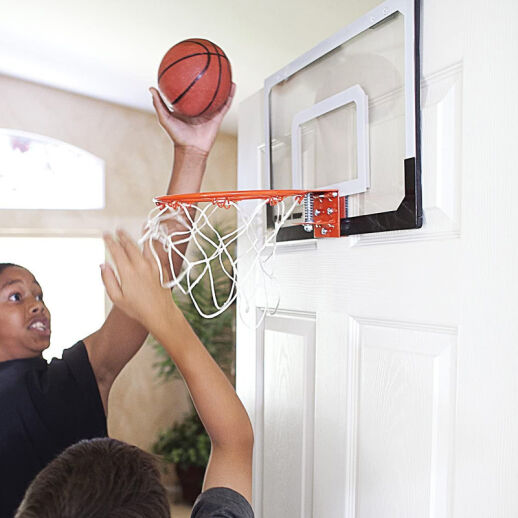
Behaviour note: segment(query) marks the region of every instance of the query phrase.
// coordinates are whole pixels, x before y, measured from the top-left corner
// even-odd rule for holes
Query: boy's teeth
[[[44,324],[40,322],[36,322],[30,326],[30,328],[34,328],[42,330],[46,329],[45,328]]]

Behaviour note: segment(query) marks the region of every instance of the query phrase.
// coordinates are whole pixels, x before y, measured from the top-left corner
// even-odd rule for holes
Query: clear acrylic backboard
[[[418,228],[422,225],[419,129],[419,9],[416,0],[388,0],[265,80],[265,166],[270,189],[337,189],[345,199],[340,225],[340,235]],[[279,232],[278,240],[310,239],[314,235],[303,230],[301,211],[296,211]],[[274,207],[268,209],[268,221],[271,226],[277,218]]]

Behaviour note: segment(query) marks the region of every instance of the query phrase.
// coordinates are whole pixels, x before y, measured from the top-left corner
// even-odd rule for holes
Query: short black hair
[[[110,438],[100,438],[81,441],[69,447],[40,472],[30,485],[16,514],[15,518],[160,518],[170,518],[170,508],[165,489],[161,482],[156,460],[152,455],[135,446]]]

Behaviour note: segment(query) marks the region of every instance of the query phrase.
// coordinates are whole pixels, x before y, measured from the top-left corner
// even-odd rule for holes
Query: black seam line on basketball
[[[213,103],[219,91],[220,86],[221,82],[222,71],[221,60],[218,54],[218,62],[219,66],[218,75],[218,80],[216,88],[212,98],[204,110],[203,110],[195,116],[198,117],[204,114],[210,107]]]
[[[198,40],[183,40],[185,41],[179,43],[179,45],[185,43],[190,43],[201,46],[203,48],[208,51],[207,45],[206,45]],[[220,51],[224,54],[223,50],[213,43],[207,40],[201,40],[212,44],[217,52]]]
[[[189,39],[181,42],[177,45],[181,45],[187,43],[197,45],[204,49],[205,51],[198,54],[194,54],[189,56],[186,56],[177,61],[177,62],[187,58],[198,55],[203,55],[209,52],[209,48],[203,43],[202,43],[198,40],[193,39]],[[176,62],[171,64],[160,74],[158,80],[159,82],[161,78],[166,71],[172,66],[176,63]],[[207,40],[202,40],[205,41],[209,41]],[[211,43],[213,42],[209,42],[207,43]]]
[[[227,56],[218,53],[200,52],[196,53],[185,56],[168,65],[160,74],[158,78],[158,82],[160,81],[163,76],[171,67],[180,62],[186,59],[193,57],[199,56],[203,56],[208,54],[223,57],[228,60]]]
[[[207,56],[207,62],[205,67],[202,71],[201,70],[197,76],[185,90],[173,101],[171,101],[172,106],[173,105],[179,102],[186,94],[197,82],[204,74],[209,67],[211,58],[209,53],[209,49],[205,48],[207,52],[203,54]]]

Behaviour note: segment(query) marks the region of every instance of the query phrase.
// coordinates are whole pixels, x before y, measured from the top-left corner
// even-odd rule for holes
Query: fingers
[[[221,121],[229,110],[231,106],[235,94],[236,88],[236,84],[232,83],[229,95],[225,103],[222,107],[215,115],[213,119],[219,122]]]
[[[151,91],[153,104],[157,112],[161,112],[168,113],[169,111],[166,105],[157,89],[153,87],[150,87],[149,89],[150,93]]]
[[[115,237],[109,234],[104,235],[105,242],[112,256],[114,264],[113,268],[108,265],[101,265],[101,276],[108,295],[114,304],[129,316],[138,321],[149,330],[166,318],[171,308],[171,294],[169,290],[163,288],[160,281],[160,270],[150,248],[150,244],[146,242],[143,253],[136,242],[123,230],[118,230]]]
[[[114,302],[118,300],[122,297],[122,291],[119,283],[111,266],[107,264],[100,265],[101,273],[101,277],[107,293],[110,299]]]
[[[157,263],[157,260],[152,251],[151,249],[151,245],[148,239],[144,242],[143,251],[143,255],[144,257],[148,262],[150,264],[153,271],[158,274],[159,272],[159,267]]]
[[[129,274],[137,268],[144,267],[144,270],[150,266],[152,270],[157,270],[156,262],[149,248],[149,244],[145,244],[143,253],[136,242],[130,236],[126,231],[119,229],[116,232],[118,240],[114,239],[110,234],[106,233],[103,237],[119,273],[123,275]]]
[[[125,231],[121,230],[117,230],[117,239],[114,239],[109,233],[104,234],[103,237],[121,279],[121,286],[123,285],[123,281],[128,278],[143,259],[142,255],[137,245]]]
[[[232,83],[229,95],[226,102],[221,111],[223,117],[226,113],[227,113],[230,108],[235,94],[236,88],[236,84]]]
[[[142,258],[142,254],[140,249],[134,240],[122,229],[117,229],[117,237],[119,238],[119,242],[121,246],[125,252],[128,259],[132,264],[137,264],[140,259]]]
[[[152,95],[152,100],[159,122],[163,126],[167,123],[168,117],[172,115],[171,111],[169,109],[163,100],[157,89],[153,87],[149,88]]]
[[[229,95],[223,107],[216,113],[208,117],[202,116],[195,118],[185,118],[174,112],[171,112],[164,102],[156,88],[149,88],[153,98],[153,103],[160,124],[172,140],[176,146],[189,146],[198,149],[204,153],[210,152],[220,126],[224,117],[229,110],[235,93],[236,87],[235,83],[232,83]]]
[[[131,264],[125,249],[121,246],[120,242],[116,241],[110,234],[106,233],[102,236],[118,271],[123,272],[129,268]]]
[[[223,106],[214,114],[208,117],[202,116],[197,119],[192,120],[194,124],[202,124],[206,123],[211,124],[215,124],[219,128],[220,123],[229,110],[231,106],[234,96],[236,88],[236,84],[232,83],[229,95]]]

